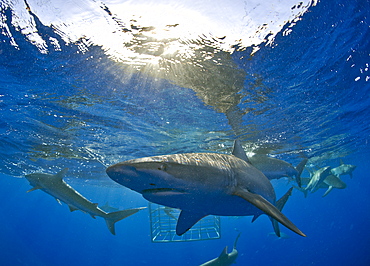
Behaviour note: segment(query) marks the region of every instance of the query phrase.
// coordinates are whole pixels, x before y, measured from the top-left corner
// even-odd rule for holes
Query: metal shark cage
[[[210,215],[205,217],[196,223],[191,229],[181,236],[176,235],[176,228],[177,220],[180,210],[152,203],[149,203],[150,220],[151,234],[151,241],[156,243],[165,242],[174,242],[197,241],[205,240],[218,239],[221,237],[221,232],[220,217]]]

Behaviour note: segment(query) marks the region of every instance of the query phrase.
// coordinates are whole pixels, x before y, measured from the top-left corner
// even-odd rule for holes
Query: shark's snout
[[[137,170],[135,167],[128,165],[119,164],[108,167],[106,170],[106,172],[111,179],[119,183],[125,183],[123,182],[128,181],[133,177],[139,176],[138,175]]]

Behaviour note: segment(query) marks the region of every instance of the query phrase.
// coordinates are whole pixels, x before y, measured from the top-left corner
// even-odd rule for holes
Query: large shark
[[[232,252],[228,253],[227,252],[228,248],[227,246],[223,249],[222,253],[218,257],[200,265],[201,266],[228,266],[234,263],[238,255],[238,252],[236,248],[237,242],[240,236],[240,233],[239,233],[234,242],[233,248]]]
[[[332,174],[338,177],[340,177],[342,175],[350,175],[351,179],[352,177],[352,172],[355,170],[356,166],[354,165],[346,164],[345,165],[341,159],[340,161],[340,166],[336,167],[331,170]]]
[[[108,228],[111,233],[115,236],[115,223],[127,217],[132,215],[145,208],[138,208],[130,209],[108,213],[99,208],[97,204],[91,202],[71,187],[71,186],[64,182],[63,178],[68,170],[67,167],[54,175],[41,173],[33,173],[25,176],[26,178],[33,187],[33,188],[26,192],[30,192],[39,189],[47,193],[56,198],[58,202],[62,201],[69,206],[70,211],[80,210],[91,215],[94,219],[96,215],[102,217],[105,219]]]
[[[290,191],[280,200],[276,202],[275,192],[270,182],[263,173],[243,159],[246,155],[237,140],[234,144],[233,155],[213,153],[191,153],[167,155],[148,157],[125,161],[108,167],[106,171],[109,177],[116,182],[141,194],[146,199],[152,202],[181,210],[177,223],[176,232],[179,236],[183,234],[202,218],[208,215],[235,216],[244,216],[253,215],[255,220],[258,216],[264,213],[272,218],[275,231],[279,234],[276,220],[301,236],[305,236],[280,210],[290,195]]]

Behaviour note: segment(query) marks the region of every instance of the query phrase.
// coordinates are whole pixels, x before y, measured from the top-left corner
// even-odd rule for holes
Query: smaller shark
[[[309,159],[304,159],[295,167],[291,164],[282,160],[275,158],[270,157],[266,155],[255,155],[247,158],[249,162],[255,167],[261,171],[269,180],[274,179],[278,179],[284,177],[290,178],[294,176],[299,187],[301,186],[300,181],[300,176],[308,160]]]
[[[319,189],[322,188],[327,189],[325,193],[324,193],[322,197],[324,197],[328,195],[331,191],[333,188],[342,189],[346,188],[347,185],[338,177],[335,177],[337,176],[330,174],[332,175],[327,176],[321,184],[315,188],[314,192]],[[304,188],[305,187],[298,188],[300,187],[292,186],[295,188],[299,190],[304,193],[305,197],[307,197],[307,193],[309,191]],[[306,186],[310,181],[310,178],[301,178],[302,185]]]
[[[340,177],[342,175],[350,175],[351,179],[352,177],[352,172],[355,170],[356,166],[354,165],[346,164],[345,165],[341,159],[340,161],[340,166],[336,167],[331,170],[332,174],[338,177]]]
[[[95,216],[99,216],[105,219],[108,228],[111,233],[115,236],[115,223],[138,212],[139,211],[147,207],[140,208],[130,209],[108,213],[99,208],[97,204],[91,202],[71,187],[71,186],[64,182],[63,178],[67,172],[69,168],[66,168],[54,175],[41,173],[33,173],[25,176],[28,181],[33,188],[26,192],[30,192],[39,189],[47,193],[55,198],[58,202],[62,201],[68,205],[71,212],[76,210],[80,210],[91,215],[95,220]]]
[[[241,233],[239,233],[234,243],[232,252],[228,253],[227,252],[228,247],[226,246],[220,255],[216,258],[202,264],[199,266],[228,266],[234,263],[238,255],[238,252],[236,248],[237,242],[239,238]]]
[[[312,193],[318,189],[320,185],[331,173],[331,168],[330,166],[326,166],[326,167],[321,168],[318,170],[309,174],[311,174],[310,180],[305,189],[305,190],[310,191]]]

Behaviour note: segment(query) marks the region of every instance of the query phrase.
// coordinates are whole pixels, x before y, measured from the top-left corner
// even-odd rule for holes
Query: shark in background
[[[239,233],[234,242],[233,248],[231,252],[227,254],[228,246],[226,246],[218,257],[202,264],[199,266],[227,266],[231,265],[236,262],[235,261],[238,255],[238,252],[236,248],[237,243],[241,233]]]
[[[25,176],[28,181],[33,188],[27,191],[28,192],[34,191],[39,189],[47,193],[55,198],[58,202],[62,201],[68,205],[71,212],[76,210],[80,210],[91,215],[95,220],[95,216],[99,216],[105,219],[108,228],[111,233],[115,236],[115,223],[136,213],[141,210],[146,208],[138,208],[130,209],[107,213],[97,206],[99,205],[91,202],[71,187],[71,186],[64,182],[63,178],[67,172],[69,168],[66,168],[54,175],[41,173],[33,173]]]
[[[294,175],[298,186],[301,186],[300,179],[301,174],[304,169],[306,163],[307,163],[308,159],[304,159],[295,167],[291,164],[285,161],[265,155],[257,154],[248,158],[249,162],[263,173],[269,180],[274,179],[278,179],[284,177],[292,178]]]
[[[334,175],[338,177],[342,176],[343,175],[350,175],[351,179],[352,177],[352,173],[356,168],[356,166],[355,165],[345,164],[341,159],[340,161],[340,166],[337,167],[332,169],[331,172]]]
[[[181,210],[176,227],[176,234],[181,235],[188,231],[194,224],[207,215],[236,216],[254,216],[253,221],[262,214],[266,214],[271,218],[275,232],[279,237],[280,233],[277,221],[301,236],[305,236],[281,211],[291,192],[291,189],[277,202],[275,192],[269,180],[263,173],[245,160],[246,155],[239,141],[235,141],[232,155],[213,153],[188,153],[147,157],[125,161],[108,167],[106,171],[109,177],[116,182],[139,193],[149,201],[172,208],[177,208]]]
[[[342,181],[339,177],[335,177],[337,176],[331,174],[326,177],[321,184],[318,185],[313,192],[314,192],[321,188],[326,189],[327,189],[325,193],[324,193],[322,197],[326,196],[331,192],[333,188],[340,189],[344,189],[347,187],[346,183]],[[309,191],[304,188],[306,187],[302,187],[292,186],[295,188],[300,191],[304,193],[305,197],[307,197],[308,192]],[[306,186],[310,182],[310,178],[301,178],[302,186]]]
[[[269,180],[282,178],[283,177],[287,177],[291,180],[294,175],[297,183],[299,187],[301,186],[300,177],[303,171],[308,160],[309,159],[305,158],[295,167],[291,164],[283,160],[271,157],[264,154],[255,154],[252,156],[247,156],[242,146],[238,145],[237,147],[234,147],[240,155],[242,159],[251,164],[263,173]]]

